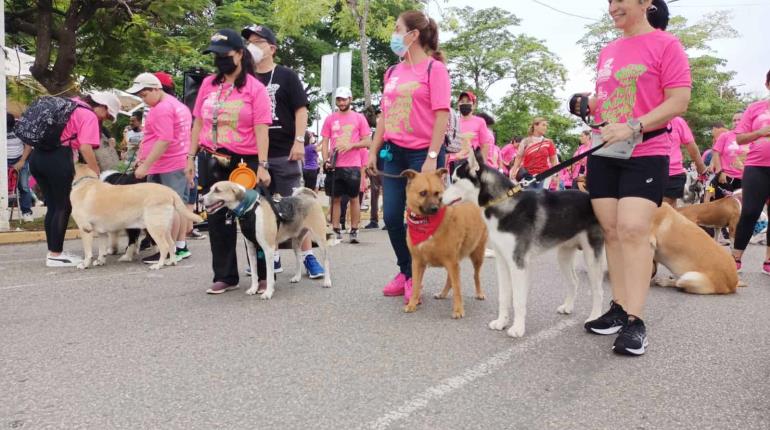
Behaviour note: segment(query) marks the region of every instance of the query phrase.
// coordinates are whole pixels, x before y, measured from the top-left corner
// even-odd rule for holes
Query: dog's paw
[[[480,294],[475,296],[475,299],[481,301],[486,300],[486,295],[483,293]]]
[[[129,254],[125,254],[119,258],[118,261],[121,262],[131,262],[133,261],[133,257],[128,255]]]
[[[571,314],[573,310],[573,306],[569,306],[566,304],[561,304],[557,309],[557,313],[562,314]]]
[[[491,321],[488,325],[491,330],[497,330],[499,331],[504,329],[508,324],[508,319],[502,318]]]
[[[158,263],[151,265],[149,267],[150,270],[158,270],[163,266]]]
[[[433,299],[441,300],[446,299],[447,296],[440,293],[436,293],[433,297],[435,298]]]
[[[322,285],[323,288],[331,288],[332,286],[331,280],[326,281],[325,279]]]
[[[263,293],[260,295],[260,299],[264,300],[268,300],[272,298],[273,292],[268,289]]]
[[[253,286],[244,292],[248,295],[253,295],[257,294],[258,286]]]
[[[412,305],[413,304],[407,304],[404,308],[404,312],[407,313],[412,313],[416,311],[417,307],[417,305],[416,304]]]
[[[290,279],[290,283],[299,283],[301,279],[301,273],[300,275],[296,275],[294,276]]]
[[[101,266],[105,265],[106,261],[106,257],[102,256],[98,258],[93,262],[94,267],[95,266]]]
[[[523,323],[521,324],[514,323],[514,324],[507,332],[508,336],[515,338],[519,338],[524,336],[525,332],[525,328]]]
[[[87,269],[89,265],[84,261],[80,263],[76,266],[77,268],[78,269],[83,270]]]
[[[461,309],[454,309],[452,314],[452,318],[455,319],[459,319],[464,317],[465,313],[463,308],[459,308]]]
[[[118,253],[118,252],[117,248],[108,247],[106,251],[106,255],[117,255]]]

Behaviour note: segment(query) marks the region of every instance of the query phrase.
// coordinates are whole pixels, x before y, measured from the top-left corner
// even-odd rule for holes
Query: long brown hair
[[[404,23],[408,31],[418,30],[419,34],[419,42],[422,47],[429,52],[432,57],[438,61],[445,62],[444,54],[439,50],[438,43],[439,39],[438,32],[438,26],[435,20],[428,17],[423,11],[412,11],[402,12],[399,17]]]
[[[532,122],[528,130],[528,134],[529,136],[533,136],[534,131],[534,127],[539,124],[547,121],[545,118],[541,117],[535,117],[532,121]]]

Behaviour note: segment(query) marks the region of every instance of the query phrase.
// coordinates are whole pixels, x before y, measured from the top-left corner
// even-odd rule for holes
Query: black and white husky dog
[[[557,248],[560,268],[569,282],[565,302],[556,309],[559,313],[570,314],[573,310],[578,281],[573,259],[577,250],[583,250],[592,296],[592,309],[588,320],[596,319],[601,315],[604,248],[603,233],[592,208],[588,194],[575,190],[556,191],[538,190],[525,190],[514,193],[515,184],[500,172],[485,165],[482,155],[478,151],[457,167],[452,176],[452,185],[444,192],[443,199],[444,204],[452,204],[461,200],[475,202],[480,206],[489,231],[489,240],[495,252],[498,276],[499,298],[499,317],[488,324],[492,330],[502,330],[510,323],[510,309],[512,304],[514,312],[513,324],[507,332],[510,337],[522,337],[525,332],[526,305],[529,285],[528,269],[533,257],[553,248]]]

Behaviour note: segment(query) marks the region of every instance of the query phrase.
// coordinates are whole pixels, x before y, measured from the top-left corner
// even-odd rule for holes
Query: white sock
[[[176,248],[181,249],[187,248],[186,247],[186,241],[176,241]]]
[[[276,262],[280,262],[280,254],[276,251],[274,254],[274,261]]]
[[[310,255],[314,255],[312,249],[311,250],[303,251],[302,253],[302,257],[303,259]]]

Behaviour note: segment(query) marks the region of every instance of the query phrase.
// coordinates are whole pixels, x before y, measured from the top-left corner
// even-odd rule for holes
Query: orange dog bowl
[[[257,177],[255,172],[247,166],[245,162],[241,161],[236,169],[233,170],[229,176],[229,180],[238,184],[248,189],[254,189],[257,184]]]

